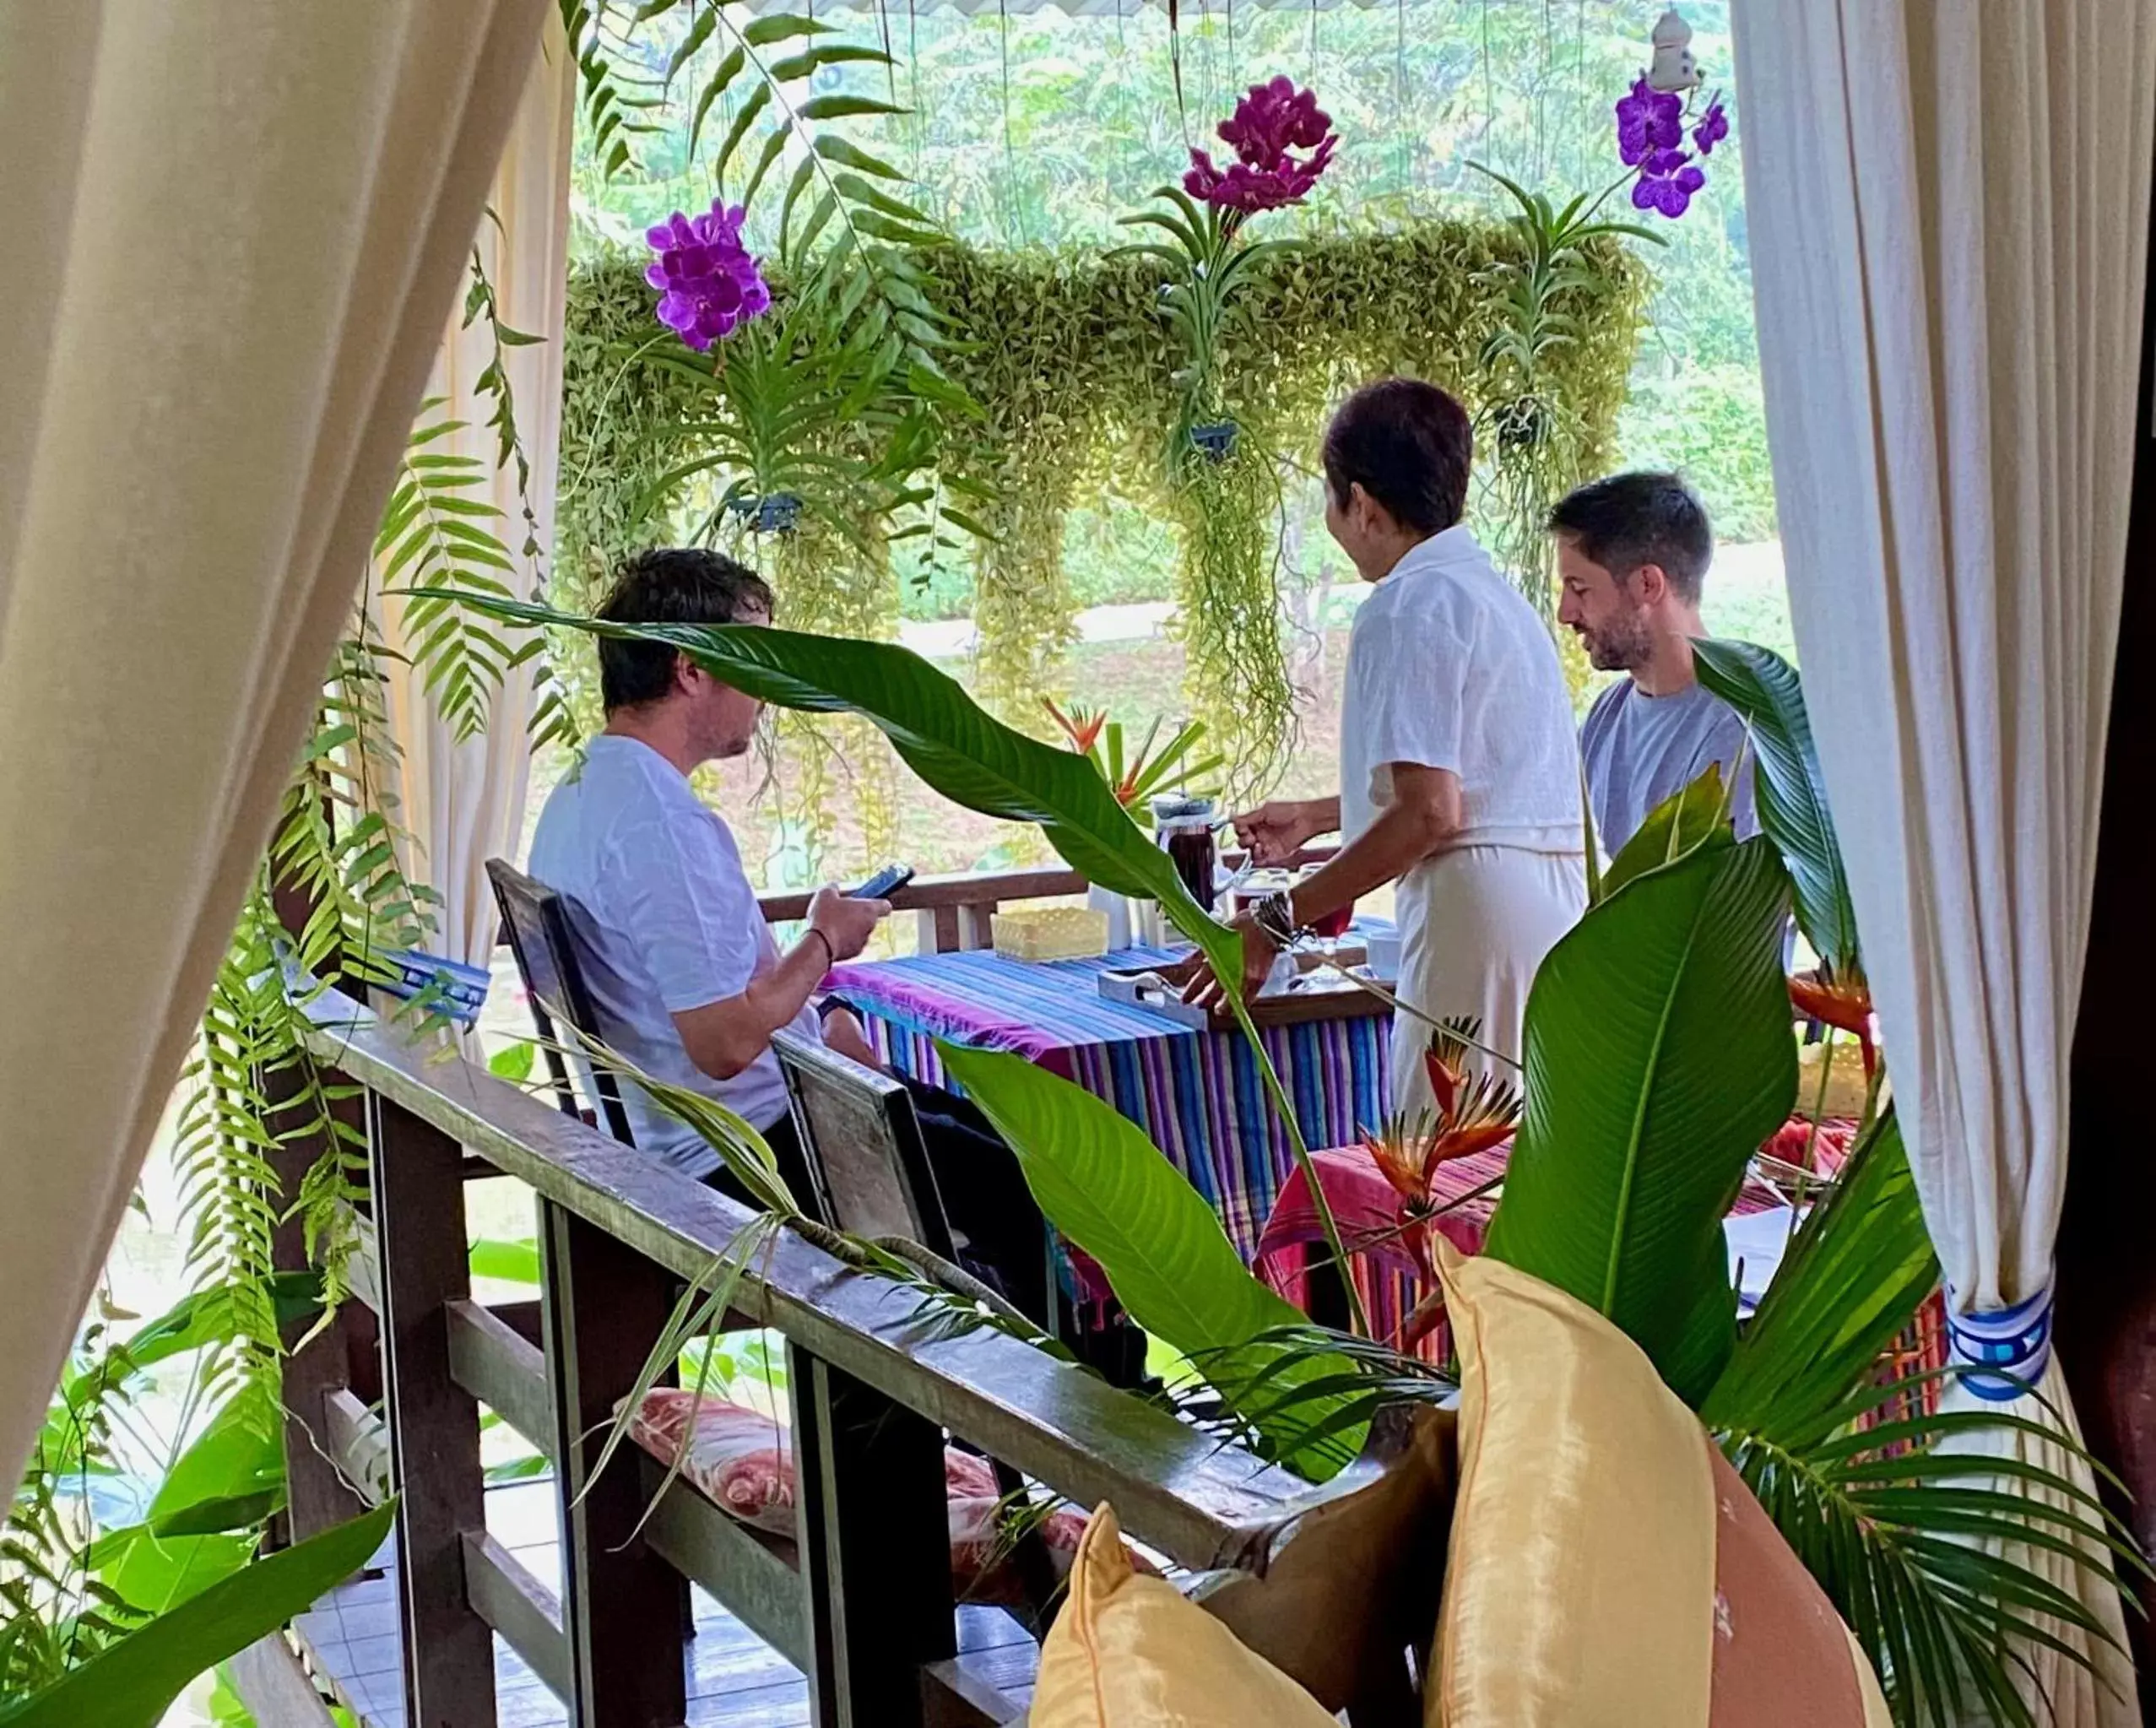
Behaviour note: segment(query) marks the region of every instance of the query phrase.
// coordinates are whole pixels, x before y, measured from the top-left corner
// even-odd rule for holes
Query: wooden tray
[[[1253,1021],[1260,1027],[1357,1017],[1384,1012],[1383,1004],[1351,981],[1313,962],[1284,990],[1263,994],[1248,1004]],[[1102,971],[1097,978],[1102,997],[1143,1008],[1195,1030],[1219,1030],[1236,1024],[1233,1016],[1224,1010],[1211,1010],[1181,1000],[1180,987],[1195,968],[1194,957],[1156,967]],[[1357,963],[1342,954],[1344,963]]]

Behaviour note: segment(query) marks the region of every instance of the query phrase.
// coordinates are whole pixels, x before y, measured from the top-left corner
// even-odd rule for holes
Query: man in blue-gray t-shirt
[[[1576,632],[1596,669],[1628,674],[1599,696],[1581,728],[1580,742],[1599,843],[1613,857],[1654,809],[1718,762],[1726,782],[1741,763],[1732,808],[1740,838],[1757,831],[1751,761],[1742,718],[1696,680],[1691,642],[1705,633],[1698,614],[1703,582],[1714,549],[1709,523],[1699,500],[1676,474],[1639,472],[1613,475],[1576,490],[1554,508],[1548,525],[1556,539],[1562,594],[1558,620]]]

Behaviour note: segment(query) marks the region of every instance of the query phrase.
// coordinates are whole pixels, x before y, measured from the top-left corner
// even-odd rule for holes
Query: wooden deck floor
[[[367,1572],[331,1593],[294,1623],[304,1662],[366,1728],[404,1728],[401,1640],[393,1542],[386,1544]],[[701,1590],[692,1588],[696,1634],[689,1649],[689,1728],[789,1728],[809,1722],[806,1680]],[[554,1484],[539,1481],[493,1487],[486,1496],[488,1530],[538,1575],[561,1589]],[[1038,1648],[1015,1620],[998,1608],[961,1606],[958,1629],[962,1666],[1021,1703],[1029,1700]],[[566,1709],[535,1674],[497,1636],[496,1641],[498,1728],[565,1728]]]

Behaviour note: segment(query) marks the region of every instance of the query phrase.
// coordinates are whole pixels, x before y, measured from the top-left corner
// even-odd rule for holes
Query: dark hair
[[[642,623],[732,624],[752,611],[772,616],[772,591],[758,574],[725,555],[699,548],[655,548],[636,554],[625,561],[597,615],[603,620]],[[659,700],[670,691],[679,651],[664,643],[601,636],[599,641],[603,707],[607,713]]]
[[[1324,436],[1322,459],[1334,500],[1345,508],[1352,486],[1357,484],[1404,527],[1430,535],[1457,524],[1464,514],[1472,451],[1472,423],[1458,401],[1435,385],[1402,376],[1369,382],[1355,392],[1336,411]]]
[[[1573,491],[1552,509],[1547,524],[1551,531],[1571,538],[1585,559],[1608,570],[1620,582],[1648,563],[1659,566],[1678,596],[1690,604],[1698,603],[1714,548],[1709,517],[1699,499],[1677,474],[1650,471],[1620,474],[1590,483]]]

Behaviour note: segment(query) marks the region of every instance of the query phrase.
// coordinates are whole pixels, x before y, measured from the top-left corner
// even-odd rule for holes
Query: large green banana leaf
[[[1693,642],[1695,670],[1701,682],[1747,720],[1756,758],[1757,806],[1762,831],[1779,848],[1792,879],[1797,923],[1815,951],[1839,975],[1861,967],[1855,918],[1797,672],[1790,664],[1764,647],[1738,641],[1704,639]]]
[[[394,1516],[393,1502],[225,1578],[130,1633],[52,1685],[0,1709],[0,1728],[154,1728],[178,1694],[195,1677],[267,1635],[358,1569],[379,1547]]]
[[[1678,859],[1702,844],[1731,837],[1728,828],[1727,795],[1717,763],[1709,763],[1706,770],[1687,786],[1653,810],[1612,859],[1593,898],[1597,903],[1641,875]]]
[[[275,1397],[257,1381],[244,1384],[174,1460],[141,1523],[108,1532],[92,1547],[89,1560],[105,1582],[137,1607],[150,1613],[162,1612],[248,1564],[259,1544],[256,1526],[284,1504],[284,1414]]]
[[[756,626],[610,623],[532,604],[487,597],[483,604],[459,590],[458,603],[512,621],[671,644],[716,678],[760,700],[798,711],[861,713],[884,732],[908,765],[943,796],[989,815],[1038,825],[1060,855],[1090,880],[1119,893],[1157,901],[1176,929],[1198,945],[1224,978],[1241,976],[1241,939],[1201,909],[1184,885],[1172,862],[1117,802],[1097,770],[1084,756],[1026,736],[984,712],[956,681],[909,651],[894,645]]]
[[[1259,1373],[1267,1373],[1267,1413],[1252,1417],[1279,1456],[1307,1476],[1324,1480],[1352,1459],[1360,1444],[1360,1431],[1330,1431],[1326,1420],[1343,1400],[1287,1397],[1297,1389],[1354,1372],[1346,1358],[1314,1355],[1288,1363],[1280,1345],[1253,1343],[1261,1333],[1305,1324],[1303,1315],[1247,1270],[1211,1207],[1132,1122],[1088,1092],[1015,1055],[945,1044],[940,1047],[947,1073],[963,1086],[1016,1151],[1035,1199],[1054,1228],[1099,1263],[1121,1303],[1137,1323],[1187,1356],[1232,1408]]]
[[[1714,840],[1676,863],[1640,875],[1592,909],[1545,959],[1530,993],[1525,1019],[1526,1108],[1486,1250],[1594,1305],[1642,1346],[1670,1385],[1697,1408],[1735,1346],[1734,1306],[1720,1224],[1755,1149],[1785,1119],[1795,1097],[1797,1064],[1780,947],[1789,881],[1771,842]]]
[[[1766,1295],[1699,1412],[1709,1427],[1740,1429],[1780,1446],[1800,1451],[1822,1442],[1846,1417],[1847,1402],[1937,1282],[1938,1270],[1895,1118],[1890,1111],[1866,1135],[1843,1167],[1835,1187],[1800,1227]]]
[[[1171,924],[1201,951],[1218,978],[1232,981],[1241,977],[1242,938],[1198,906],[1168,859],[1117,802],[1095,766],[1084,756],[1032,739],[988,716],[954,680],[907,650],[880,642],[807,635],[765,627],[614,623],[460,590],[454,597],[465,608],[522,624],[669,643],[724,683],[766,701],[799,711],[861,713],[886,734],[903,759],[930,786],[955,802],[1002,819],[1037,824],[1062,857],[1091,881],[1119,893],[1156,901]],[[1238,991],[1228,991],[1229,1006],[1257,1053],[1259,1075],[1284,1124],[1294,1157],[1311,1182],[1314,1206],[1334,1259],[1346,1259],[1335,1222],[1316,1180],[1292,1104],[1265,1053]],[[1350,1313],[1362,1324],[1361,1301],[1349,1287]],[[438,591],[414,588],[405,593],[424,598]]]

